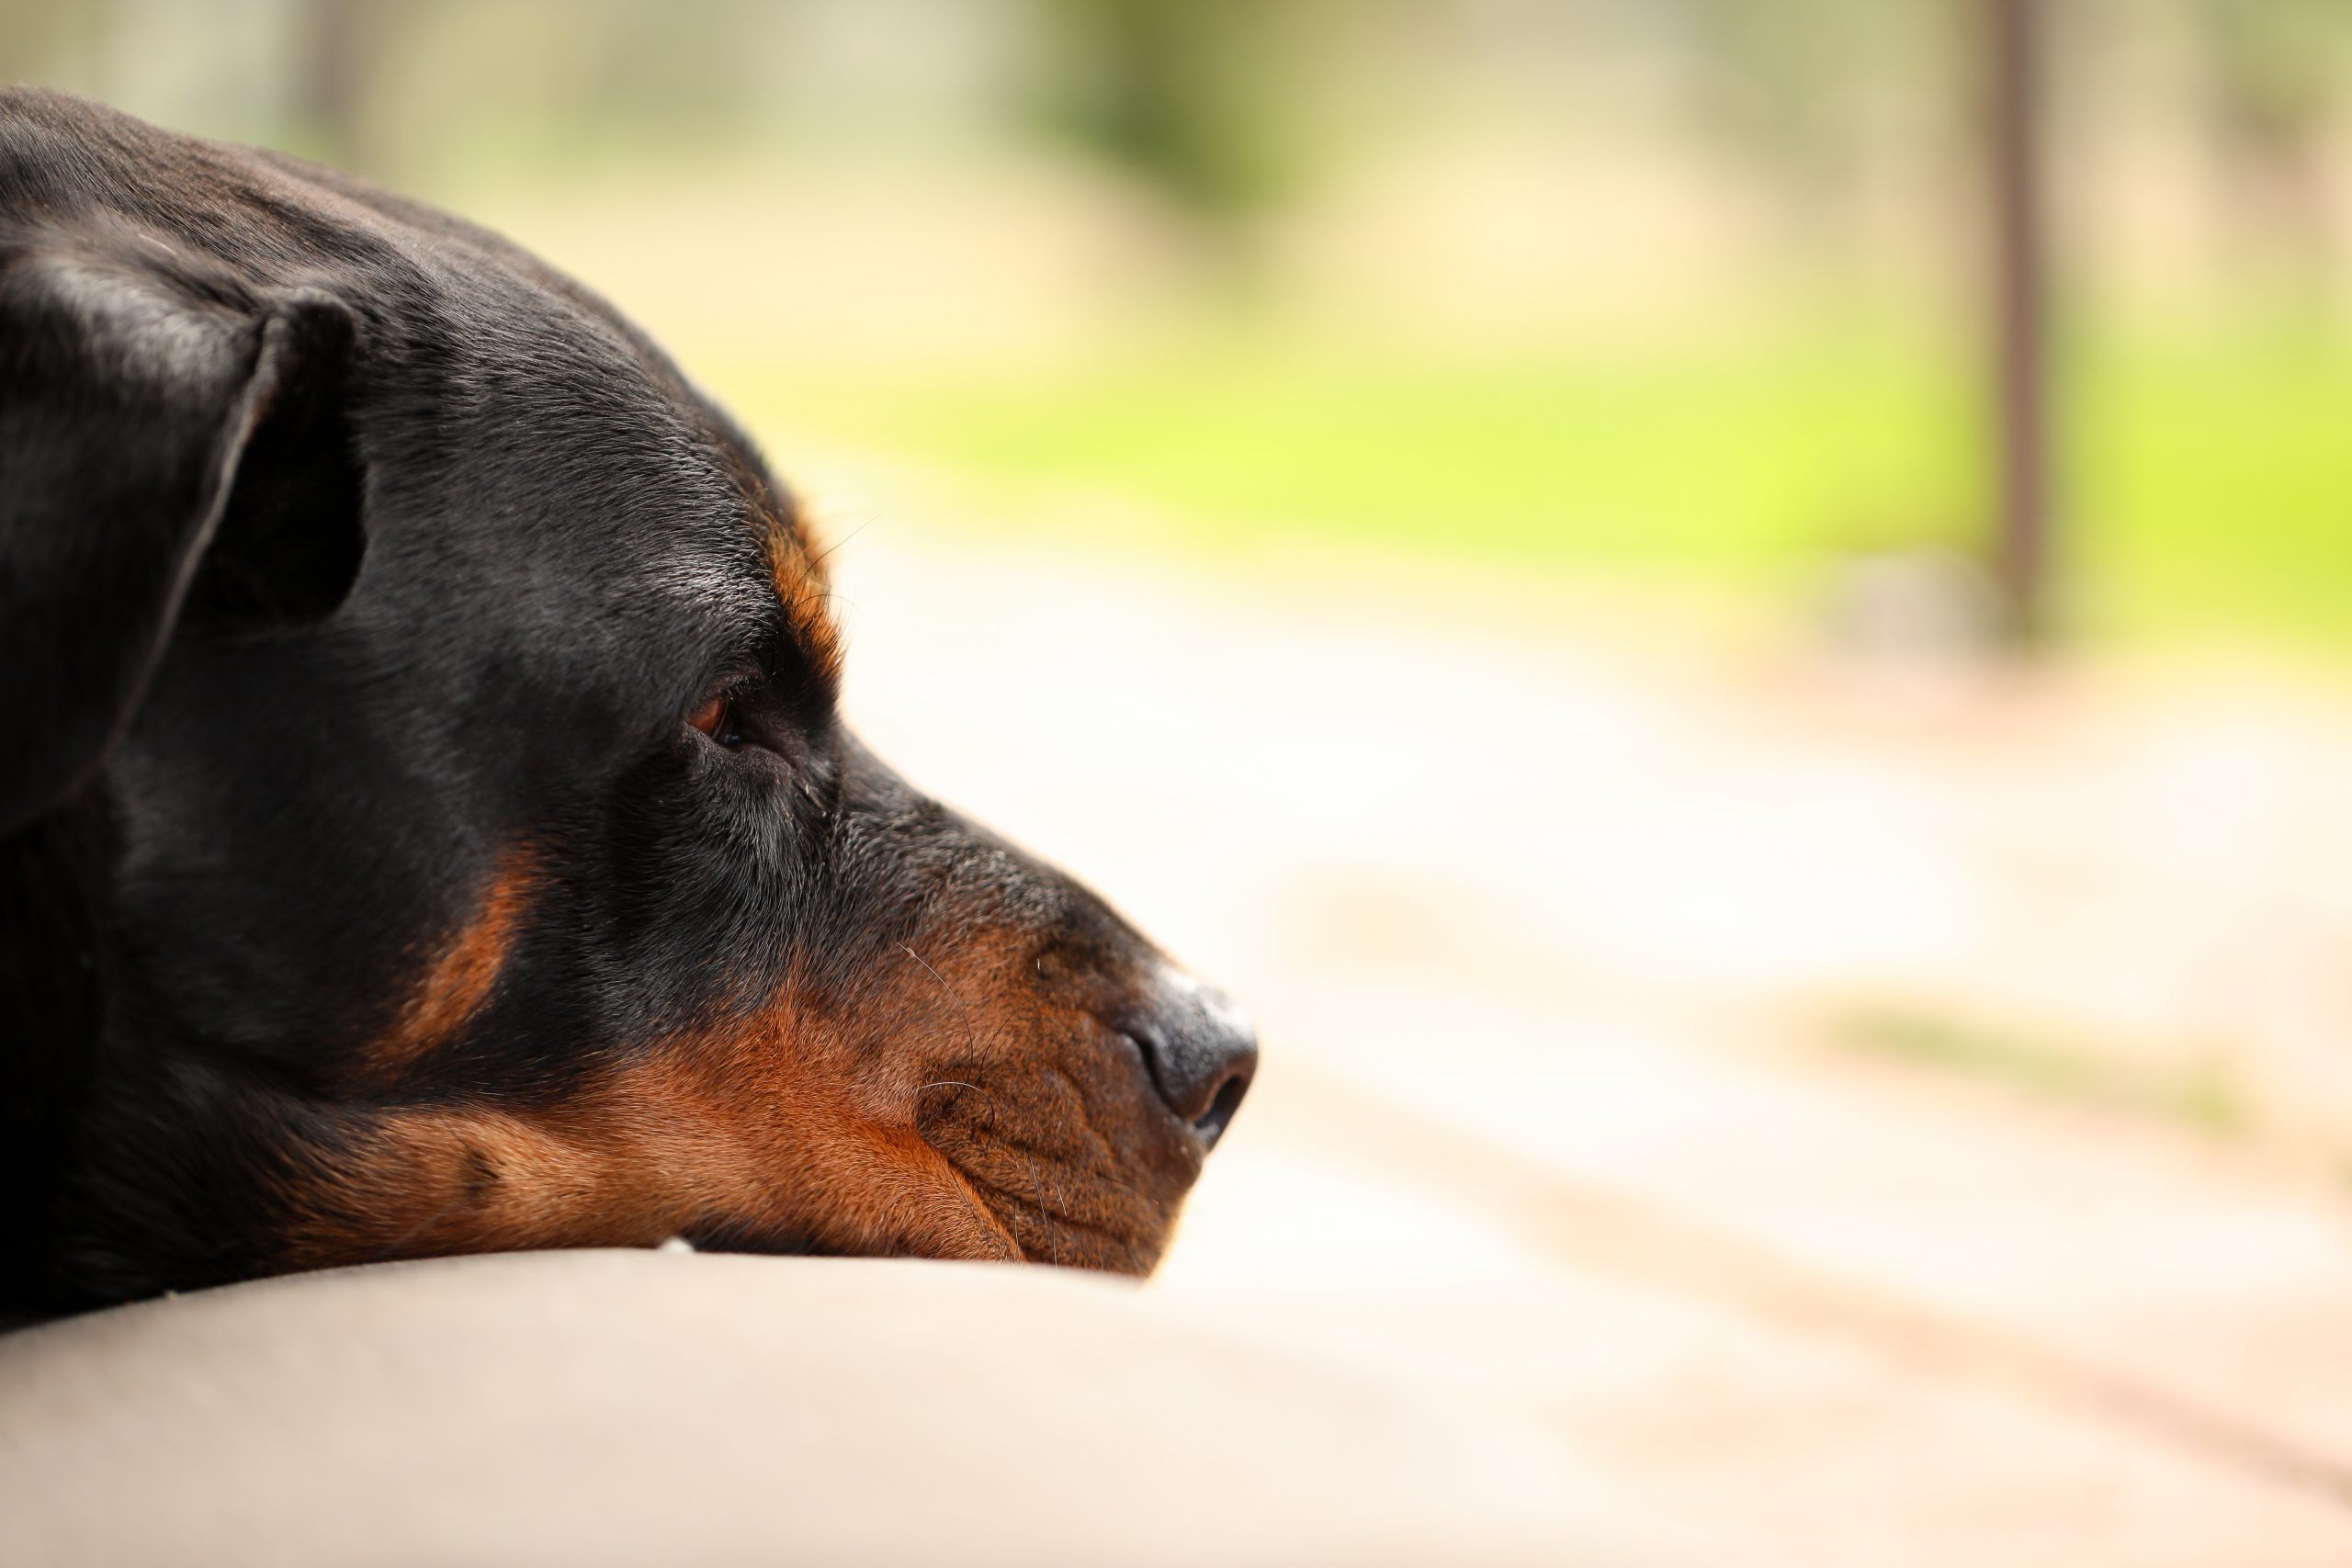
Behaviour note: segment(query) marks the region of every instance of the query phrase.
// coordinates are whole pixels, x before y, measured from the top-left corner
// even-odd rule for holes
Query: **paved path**
[[[1260,1014],[1270,1063],[1156,1287],[1259,1326],[1534,1411],[1577,1444],[1629,1513],[1674,1513],[1755,1563],[2317,1564],[2352,1562],[2352,1203],[2333,1164],[2352,1139],[2352,705],[2237,686],[1864,687],[1784,661],[1759,672],[1487,614],[1461,586],[1263,586],[1148,564],[1089,566],[897,522],[953,503],[887,488],[836,508],[854,719],[909,775],[1083,873]],[[2231,1137],[1859,1059],[1821,1043],[1862,1003],[2031,1021],[2140,1074],[2226,1073]]]

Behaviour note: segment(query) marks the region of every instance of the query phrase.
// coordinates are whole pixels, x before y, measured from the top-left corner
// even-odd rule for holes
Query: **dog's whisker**
[[[966,1048],[968,1055],[978,1055],[978,1035],[973,1024],[969,1008],[952,984],[910,944],[900,941],[899,947],[935,981],[949,1002],[956,1010],[958,1021],[964,1032]]]
[[[1026,1156],[1026,1159],[1030,1175],[1034,1201],[1041,1216],[1049,1221],[1058,1221],[1060,1214],[1045,1203],[1034,1156]],[[1049,1222],[1044,1227],[1048,1243],[1052,1261],[1057,1267],[1060,1264],[1057,1226]]]
[[[820,549],[810,559],[810,565],[820,564],[833,553],[871,525],[873,519],[868,518],[848,533]]]

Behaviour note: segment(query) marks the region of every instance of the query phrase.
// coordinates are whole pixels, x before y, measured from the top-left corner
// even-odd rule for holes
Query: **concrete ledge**
[[[1193,1324],[1133,1286],[1055,1271],[954,1265],[575,1251],[398,1264],[280,1279],[118,1309],[0,1337],[0,1562],[35,1563],[1126,1563],[1657,1562],[1668,1559],[1609,1526],[1564,1451],[1535,1429]]]

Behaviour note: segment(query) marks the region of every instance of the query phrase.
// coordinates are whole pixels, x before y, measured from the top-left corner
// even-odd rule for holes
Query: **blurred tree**
[[[1136,170],[1211,226],[1229,226],[1278,198],[1298,174],[1302,152],[1300,100],[1313,73],[1317,28],[1329,10],[1319,0],[1044,0],[1047,43],[1056,58],[1046,88],[1048,119]]]
[[[2352,97],[2352,6],[2345,0],[2189,0],[2211,95],[2211,122],[2233,191],[2256,197],[2250,219],[2286,232],[2289,243],[2324,252],[2332,209],[2326,165],[2335,121]]]
[[[2003,593],[2007,632],[2020,651],[2036,651],[2052,631],[2055,423],[2052,387],[2051,325],[2045,234],[2044,103],[2048,61],[2041,0],[1980,0],[1984,15],[1983,41],[1987,218],[1993,261],[1993,374],[1996,519],[1989,554]]]

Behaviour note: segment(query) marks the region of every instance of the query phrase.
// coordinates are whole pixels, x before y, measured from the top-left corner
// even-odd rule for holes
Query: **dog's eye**
[[[689,725],[723,747],[733,749],[744,743],[739,728],[733,701],[729,694],[721,693],[712,696],[688,718]]]

